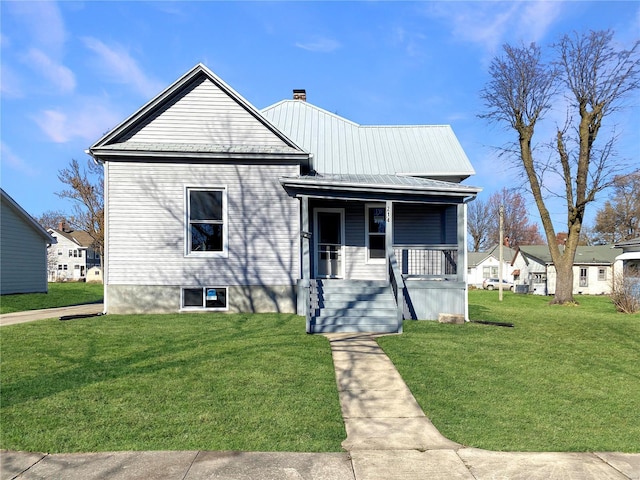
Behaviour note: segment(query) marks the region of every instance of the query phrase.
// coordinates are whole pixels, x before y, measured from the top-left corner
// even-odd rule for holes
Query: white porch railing
[[[458,250],[457,245],[394,245],[393,249],[399,265],[401,273],[405,277],[420,277],[443,278],[456,276],[458,271]]]

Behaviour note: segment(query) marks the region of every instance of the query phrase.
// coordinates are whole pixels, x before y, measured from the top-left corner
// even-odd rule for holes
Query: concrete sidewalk
[[[103,303],[86,304],[48,309],[34,310],[5,314],[0,315],[0,327],[3,326],[23,323],[50,318],[57,318],[69,315],[89,315],[103,312]]]
[[[528,453],[494,452],[464,447],[443,437],[424,414],[393,365],[370,335],[354,334],[327,334],[331,344],[342,411],[347,433],[343,446],[349,452],[337,453],[286,453],[185,451],[181,452],[128,452],[49,455],[7,451],[0,452],[0,479],[131,480],[198,480],[205,479],[246,480],[284,480],[297,479],[320,480],[394,480],[434,479],[453,480],[543,480],[577,479],[584,480],[640,480],[640,454],[604,453]]]
[[[424,414],[392,363],[375,341],[374,336],[355,334],[327,334],[331,344],[342,411],[348,438],[341,445],[350,452],[355,480],[405,479],[462,480],[555,480],[578,479],[582,480],[627,479],[640,480],[640,454],[602,453],[526,453],[494,452],[464,447],[443,437]]]

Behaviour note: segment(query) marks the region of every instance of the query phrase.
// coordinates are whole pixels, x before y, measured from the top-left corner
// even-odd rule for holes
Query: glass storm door
[[[317,277],[328,278],[339,278],[343,276],[344,225],[343,210],[316,210],[316,273]]]

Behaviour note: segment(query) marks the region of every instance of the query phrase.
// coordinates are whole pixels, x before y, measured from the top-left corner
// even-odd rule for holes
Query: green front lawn
[[[62,322],[53,319],[1,328],[2,345],[0,411],[2,433],[0,448],[31,451],[58,452],[139,450],[341,451],[340,443],[345,437],[329,344],[325,337],[305,335],[304,318],[291,315],[176,314],[172,315],[107,316]]]
[[[17,294],[7,295],[0,296],[0,314],[10,313],[31,310],[51,308],[82,304],[99,302],[103,300],[104,289],[102,284],[96,283],[72,282],[65,283],[48,283],[48,293]]]
[[[548,297],[504,293],[504,302],[498,303],[498,292],[470,291],[470,319],[515,323],[514,329],[476,324],[447,325],[430,322],[405,321],[403,336],[381,337],[378,342],[393,361],[427,415],[445,436],[462,444],[492,450],[519,451],[609,451],[640,452],[640,314],[626,315],[617,313],[607,296],[578,297],[579,306],[550,306]]]

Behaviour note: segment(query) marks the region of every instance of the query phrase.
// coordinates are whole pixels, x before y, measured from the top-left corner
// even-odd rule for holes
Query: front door
[[[343,256],[344,248],[344,209],[317,209],[315,212],[315,246],[316,256],[315,269],[316,277],[323,278],[342,278],[344,275],[344,260]]]

